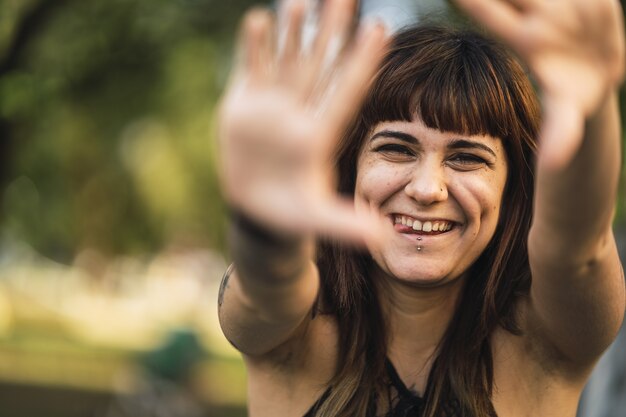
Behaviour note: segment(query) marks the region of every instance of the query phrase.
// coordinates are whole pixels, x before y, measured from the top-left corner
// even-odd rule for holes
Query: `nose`
[[[405,193],[422,205],[430,205],[438,202],[445,201],[448,197],[448,191],[444,168],[441,164],[433,162],[420,164],[414,171],[409,182],[405,185]]]

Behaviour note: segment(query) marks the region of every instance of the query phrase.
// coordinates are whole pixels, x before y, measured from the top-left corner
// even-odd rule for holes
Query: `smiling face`
[[[419,118],[410,122],[402,121],[379,123],[366,139],[358,156],[356,181],[354,193],[357,210],[375,210],[385,217],[390,231],[390,241],[376,249],[370,248],[372,257],[384,272],[403,281],[429,286],[451,281],[463,274],[481,254],[495,233],[499,218],[501,202],[507,178],[507,161],[501,140],[487,135],[464,135],[427,128]]]

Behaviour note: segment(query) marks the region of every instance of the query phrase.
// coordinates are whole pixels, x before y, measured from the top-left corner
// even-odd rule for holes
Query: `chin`
[[[406,284],[424,288],[435,287],[441,286],[456,281],[460,275],[446,268],[437,267],[428,265],[428,262],[424,262],[418,267],[415,265],[401,265],[397,264],[393,266],[379,267],[385,275],[392,279]]]

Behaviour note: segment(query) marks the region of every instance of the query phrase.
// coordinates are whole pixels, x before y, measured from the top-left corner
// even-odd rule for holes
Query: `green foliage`
[[[0,0],[0,137],[3,235],[30,242],[45,254],[67,261],[81,248],[95,248],[106,254],[147,252],[169,244],[222,247],[224,208],[218,192],[211,139],[213,111],[227,74],[234,35],[240,17],[252,1],[182,0],[82,0],[28,1]]]
[[[215,168],[214,135],[215,105],[226,79],[236,30],[243,11],[257,1],[249,0],[0,0],[0,177],[2,237],[30,242],[36,249],[59,260],[70,260],[80,249],[91,248],[108,255],[151,252],[167,245],[200,245],[223,249],[225,208],[219,194]],[[618,215],[621,224],[625,216],[621,196]]]

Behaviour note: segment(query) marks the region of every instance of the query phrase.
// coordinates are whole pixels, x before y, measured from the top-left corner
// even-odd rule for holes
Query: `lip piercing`
[[[421,251],[422,247],[419,245],[418,244],[417,250],[420,251]],[[423,240],[422,239],[422,237],[418,236],[417,239],[419,241]]]

